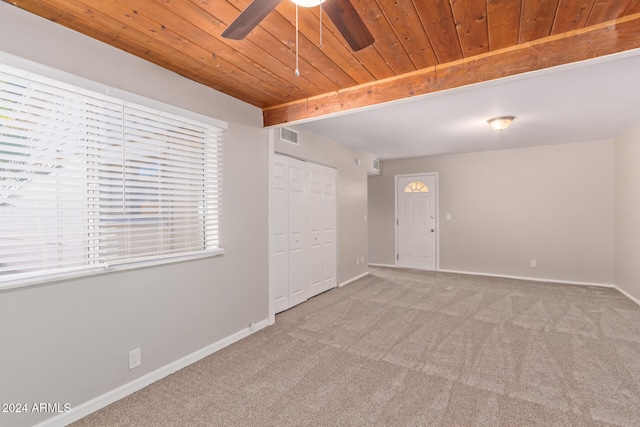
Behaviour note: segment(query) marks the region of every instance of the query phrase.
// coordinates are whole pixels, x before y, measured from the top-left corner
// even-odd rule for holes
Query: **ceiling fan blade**
[[[235,40],[241,40],[248,34],[272,11],[279,5],[282,0],[255,0],[232,22],[222,34],[223,37]]]
[[[358,51],[372,44],[375,40],[372,34],[371,34],[356,10],[349,0],[327,0],[322,6],[324,10],[353,50]]]

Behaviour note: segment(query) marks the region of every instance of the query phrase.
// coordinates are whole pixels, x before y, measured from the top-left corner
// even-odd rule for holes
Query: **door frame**
[[[436,263],[434,271],[440,271],[440,244],[439,240],[440,234],[440,224],[439,201],[439,172],[430,172],[428,173],[401,174],[394,176],[394,231],[395,239],[394,266],[398,267],[399,262],[398,258],[399,250],[398,225],[398,182],[399,178],[405,178],[410,177],[418,179],[427,176],[434,177],[436,190],[435,202],[436,222],[435,251]]]
[[[274,228],[272,215],[273,193],[272,187],[273,185],[273,164],[275,156],[275,140],[275,130],[267,131],[267,197],[268,201],[267,220],[268,256],[267,261],[267,292],[268,308],[267,312],[269,325],[275,324],[275,316],[274,285],[271,277],[273,241],[271,234]]]

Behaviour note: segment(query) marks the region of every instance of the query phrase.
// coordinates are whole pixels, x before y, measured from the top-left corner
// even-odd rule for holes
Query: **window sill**
[[[0,280],[0,292],[31,286],[48,284],[55,282],[64,280],[95,276],[109,273],[170,264],[201,259],[219,256],[225,254],[225,249],[217,249],[206,252],[186,255],[169,255],[144,259],[133,261],[127,261],[87,268],[77,269],[70,271],[26,277],[4,281]]]

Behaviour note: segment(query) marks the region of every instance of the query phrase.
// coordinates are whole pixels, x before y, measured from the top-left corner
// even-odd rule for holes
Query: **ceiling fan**
[[[291,0],[298,5],[306,7],[317,6],[323,4],[323,9],[338,29],[353,51],[358,51],[372,44],[375,40],[349,0]],[[223,37],[235,40],[241,40],[250,32],[272,11],[280,4],[282,0],[255,0],[236,18],[222,34]]]

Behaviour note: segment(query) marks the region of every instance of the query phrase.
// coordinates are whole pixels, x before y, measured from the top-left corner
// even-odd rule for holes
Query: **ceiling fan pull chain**
[[[299,27],[298,8],[298,4],[296,4],[296,56],[296,63],[295,74],[296,76],[300,76],[299,65],[299,51],[298,53],[299,46],[298,48],[299,40]]]

